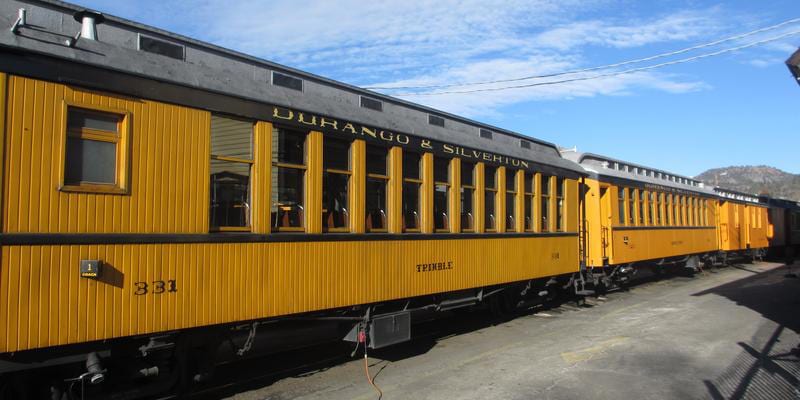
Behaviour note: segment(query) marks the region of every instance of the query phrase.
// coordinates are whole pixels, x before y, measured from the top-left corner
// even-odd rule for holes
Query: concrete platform
[[[711,270],[695,277],[673,277],[641,284],[626,292],[612,293],[581,308],[566,304],[554,309],[535,312],[512,320],[451,335],[446,333],[370,354],[370,370],[384,394],[383,399],[495,399],[800,399],[800,358],[791,350],[800,344],[800,279],[786,277],[788,267],[771,263],[757,263]],[[358,358],[323,370],[279,380],[266,386],[232,395],[231,399],[374,399],[379,397],[365,379],[363,359]],[[468,317],[474,319],[487,317],[482,314]]]

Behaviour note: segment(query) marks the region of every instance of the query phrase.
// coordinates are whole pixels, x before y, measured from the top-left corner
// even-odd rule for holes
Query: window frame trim
[[[72,193],[106,194],[119,195],[130,195],[130,172],[131,168],[130,145],[130,137],[132,129],[132,118],[133,114],[130,110],[70,100],[62,100],[61,111],[62,115],[59,154],[58,191]],[[89,183],[67,184],[65,180],[67,155],[66,154],[68,137],[76,137],[81,139],[107,142],[116,144],[115,167],[115,183],[111,184],[97,183]],[[103,114],[115,114],[122,117],[118,124],[117,141],[107,139],[114,133],[88,128],[82,128],[78,135],[70,135],[75,132],[69,129],[68,119],[70,107]]]

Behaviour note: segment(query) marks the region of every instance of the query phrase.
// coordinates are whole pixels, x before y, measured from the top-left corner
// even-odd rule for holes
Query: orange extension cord
[[[383,394],[382,390],[375,384],[371,375],[370,375],[368,363],[368,353],[367,349],[368,349],[366,341],[364,343],[364,369],[366,377],[371,386],[375,389],[379,396],[378,399],[379,400],[382,398]]]

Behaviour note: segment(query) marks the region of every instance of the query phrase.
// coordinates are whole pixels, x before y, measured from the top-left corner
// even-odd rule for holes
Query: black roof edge
[[[240,52],[151,26],[112,15],[104,14],[105,24],[112,23],[131,26],[174,40],[182,41],[195,46],[200,47],[245,61],[260,64],[272,69],[279,70],[311,80],[330,85],[359,94],[363,94],[381,99],[385,101],[418,110],[418,111],[440,115],[452,120],[501,133],[517,138],[529,140],[538,144],[552,148],[558,156],[562,158],[557,145],[553,143],[470,119],[429,107],[358,87],[353,85],[327,78]],[[56,7],[77,12],[88,9],[79,5],[57,0],[29,0],[29,1]]]
[[[794,52],[786,62],[786,64],[792,74],[795,78],[798,84],[800,84],[800,47],[798,50]]]

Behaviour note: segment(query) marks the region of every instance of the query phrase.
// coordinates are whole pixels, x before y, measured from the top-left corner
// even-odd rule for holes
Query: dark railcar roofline
[[[106,24],[113,23],[124,26],[129,26],[177,41],[199,47],[242,60],[300,77],[333,86],[359,94],[404,106],[423,112],[439,115],[467,124],[505,134],[519,139],[528,140],[544,146],[550,147],[558,154],[558,148],[556,144],[533,137],[498,127],[429,107],[351,85],[270,61],[175,33],[151,26],[112,15],[104,14]],[[87,9],[78,5],[56,0],[32,0],[32,1],[73,11],[79,11]]]

